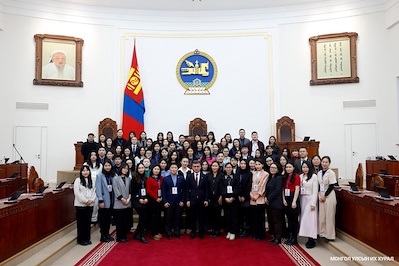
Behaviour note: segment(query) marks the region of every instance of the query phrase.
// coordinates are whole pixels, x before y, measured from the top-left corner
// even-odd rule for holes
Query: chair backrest
[[[277,120],[276,127],[276,137],[278,142],[295,142],[295,125],[294,120],[288,117],[288,116],[284,116]]]
[[[356,171],[355,179],[355,183],[357,187],[363,188],[363,183],[364,175],[362,165],[362,163],[360,163],[359,162],[358,167]]]
[[[198,134],[198,135],[202,136],[206,136],[207,134],[207,126],[206,121],[200,118],[196,118],[191,121],[190,120],[189,129],[189,136],[194,136]]]
[[[117,125],[115,121],[110,118],[105,118],[104,120],[100,121],[98,128],[98,137],[102,134],[103,134],[107,137],[105,138],[111,137],[109,138],[115,139],[116,137],[117,129]]]
[[[370,186],[370,190],[375,191],[377,191],[377,186],[384,187],[384,181],[382,177],[377,174],[372,174]]]
[[[35,192],[35,182],[39,177],[37,171],[36,171],[34,166],[30,166],[29,170],[28,179],[29,188],[29,192]]]

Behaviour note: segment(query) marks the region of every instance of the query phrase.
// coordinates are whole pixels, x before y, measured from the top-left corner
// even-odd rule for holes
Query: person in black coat
[[[122,129],[118,129],[117,132],[117,136],[113,141],[112,145],[114,148],[120,145],[123,150],[125,147],[129,147],[130,149],[130,144],[127,140],[123,138],[123,133]]]
[[[227,163],[224,168],[225,170],[225,174],[223,178],[220,183],[219,192],[222,198],[222,202],[224,211],[225,226],[225,230],[227,233],[226,238],[229,240],[234,240],[237,229],[237,225],[238,197],[241,191],[239,179],[238,175],[233,175],[233,168],[231,163]]]
[[[90,158],[89,157],[90,152],[94,151],[97,152],[99,145],[98,143],[94,141],[94,135],[93,133],[89,133],[87,137],[87,141],[82,144],[81,153],[84,159],[84,161],[86,161]]]
[[[188,174],[186,180],[186,197],[187,201],[186,204],[191,210],[191,234],[190,239],[194,239],[196,234],[196,225],[198,219],[198,225],[199,237],[204,240],[205,222],[205,209],[208,205],[208,190],[209,192],[207,175],[201,172],[201,165],[199,161],[194,161],[192,165],[193,172]]]
[[[248,163],[245,159],[241,159],[240,163],[240,167],[238,170],[238,174],[241,188],[241,192],[238,198],[239,199],[238,216],[238,222],[240,230],[240,238],[244,238],[248,236],[251,227],[250,224],[251,224],[250,205],[249,203],[252,180],[252,175],[250,171],[249,172],[249,167]]]
[[[146,185],[145,168],[143,164],[139,163],[136,168],[134,175],[131,182],[131,194],[133,199],[132,201],[133,207],[139,215],[139,221],[133,238],[143,243],[148,243],[148,241],[144,235],[144,230],[146,226],[147,222],[148,212],[148,197],[146,189]]]
[[[222,202],[222,197],[220,196],[220,192],[219,188],[221,180],[222,180],[223,176],[219,169],[220,169],[218,162],[215,161],[211,163],[210,171],[208,174],[209,196],[208,216],[209,220],[209,229],[211,229],[211,233],[210,237],[218,237],[220,234],[221,208]]]
[[[270,210],[268,213],[268,217],[269,229],[271,222],[274,226],[273,238],[269,240],[272,244],[280,244],[282,235],[283,211],[283,205],[282,190],[283,182],[282,178],[280,174],[279,167],[275,162],[270,165],[270,176],[266,185],[265,201],[267,205]]]

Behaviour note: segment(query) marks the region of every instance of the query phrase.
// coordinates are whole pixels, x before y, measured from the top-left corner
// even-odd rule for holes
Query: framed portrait
[[[346,32],[344,33],[330,34],[315,36],[308,39],[311,46],[311,68],[312,78],[309,85],[339,84],[344,83],[359,83],[359,78],[357,75],[357,66],[356,43],[358,34],[354,32]]]
[[[73,37],[57,35],[37,34],[34,36],[36,44],[35,77],[32,84],[36,85],[69,86],[76,87],[83,87],[82,76],[82,47],[84,42],[83,39]]]

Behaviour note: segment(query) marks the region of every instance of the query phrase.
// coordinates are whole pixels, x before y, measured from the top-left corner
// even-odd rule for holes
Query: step
[[[68,234],[73,231],[76,230],[76,222],[73,222],[50,235],[39,241],[27,248],[14,255],[6,260],[2,262],[2,265],[7,266],[16,265],[21,263],[29,259],[33,256],[38,253],[47,246],[56,241],[62,239]]]

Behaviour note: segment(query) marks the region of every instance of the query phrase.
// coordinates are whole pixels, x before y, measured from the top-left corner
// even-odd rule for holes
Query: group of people
[[[124,139],[122,130],[118,130],[116,138],[112,140],[101,135],[97,144],[94,140],[94,134],[88,134],[88,140],[82,146],[82,154],[87,160],[80,170],[80,175],[74,182],[75,201],[78,232],[78,243],[84,245],[90,244],[90,222],[99,222],[102,242],[114,241],[109,232],[112,219],[116,226],[116,241],[123,242],[129,241],[128,234],[133,226],[133,208],[138,213],[139,219],[133,238],[143,243],[148,243],[145,232],[150,231],[152,239],[160,240],[165,232],[167,239],[182,238],[181,232],[182,214],[185,213],[185,229],[190,235],[190,239],[199,238],[204,239],[206,232],[211,237],[219,237],[223,228],[227,240],[233,240],[237,237],[244,238],[252,235],[253,239],[259,241],[266,239],[265,218],[267,214],[268,232],[272,237],[269,241],[274,244],[280,244],[283,237],[287,239],[285,243],[289,245],[296,245],[298,235],[309,238],[305,247],[313,248],[318,235],[326,241],[335,240],[335,218],[336,200],[334,188],[337,182],[334,172],[329,168],[331,161],[328,156],[315,155],[310,159],[305,147],[290,152],[288,148],[280,149],[274,136],[270,137],[267,146],[259,140],[257,132],[251,132],[251,141],[245,137],[245,129],[239,129],[239,137],[232,139],[230,134],[226,134],[220,141],[216,141],[213,131],[209,132],[204,141],[197,134],[191,143],[181,134],[176,142],[171,131],[165,137],[161,131],[155,141],[147,137],[143,130],[137,139],[135,132],[130,132],[128,140]],[[164,227],[161,218],[162,211],[164,215]]]

